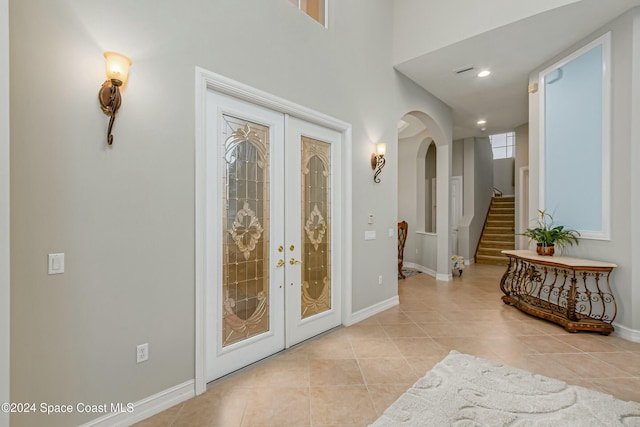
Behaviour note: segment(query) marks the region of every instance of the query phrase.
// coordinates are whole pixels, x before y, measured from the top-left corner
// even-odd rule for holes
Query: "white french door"
[[[208,192],[206,196],[205,241],[207,256],[205,264],[206,324],[206,378],[211,381],[340,324],[341,319],[340,306],[339,259],[332,243],[340,231],[339,216],[333,214],[339,207],[339,153],[340,133],[210,90],[207,96],[206,176]]]
[[[290,346],[341,324],[339,273],[340,266],[339,247],[333,243],[341,228],[339,210],[341,194],[340,169],[338,152],[341,135],[337,132],[287,115],[286,128],[287,148],[285,154],[286,174],[285,178],[286,200],[286,215],[285,234],[287,242],[286,299],[286,344]]]

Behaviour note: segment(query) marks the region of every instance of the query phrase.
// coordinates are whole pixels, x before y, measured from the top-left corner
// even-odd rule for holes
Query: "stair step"
[[[502,251],[505,250],[501,248],[481,247],[478,250],[478,255],[486,255],[491,256],[502,257]]]
[[[515,213],[512,208],[511,212],[500,211],[496,211],[493,209],[489,211],[489,218],[495,218],[493,217],[502,218],[508,218],[515,219],[516,214]]]
[[[498,248],[501,250],[511,250],[515,249],[515,240],[507,241],[494,241],[486,240],[483,238],[480,242],[479,248]]]
[[[486,239],[488,241],[493,241],[508,242],[515,241],[515,236],[513,233],[495,234],[487,233],[485,232],[482,237],[482,239]]]
[[[486,222],[486,227],[505,227],[514,228],[515,224],[514,220],[496,220],[488,219]]]
[[[514,220],[514,214],[504,213],[500,212],[500,213],[489,212],[488,219],[490,221],[501,220],[513,222]]]
[[[475,259],[475,262],[479,264],[505,265],[509,264],[508,263],[508,259],[506,256],[502,255],[498,257],[498,256],[481,255],[477,255]]]
[[[489,226],[485,227],[485,232],[489,234],[509,234],[513,235],[514,233],[514,227],[502,227],[492,226]]]
[[[515,197],[511,196],[512,197],[495,197],[492,199],[492,203],[496,204],[511,203],[515,203]]]
[[[511,246],[504,249],[515,249],[516,240],[514,238],[494,239],[487,239],[486,236],[481,238],[478,247],[484,246],[487,247],[494,247]]]

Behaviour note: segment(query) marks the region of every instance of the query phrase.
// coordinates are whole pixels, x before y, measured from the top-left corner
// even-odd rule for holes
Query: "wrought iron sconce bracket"
[[[102,111],[106,115],[110,117],[107,133],[107,144],[112,146],[113,140],[112,130],[115,119],[115,116],[121,104],[120,86],[122,85],[122,81],[116,79],[112,79],[104,82],[100,90],[98,95]]]
[[[374,179],[374,183],[381,183],[379,175],[386,162],[385,158],[386,148],[386,143],[377,143],[376,146],[376,152],[372,153],[371,158],[371,168],[375,171],[373,181]]]
[[[373,179],[375,183],[379,183],[381,182],[379,177],[378,177],[381,172],[382,169],[385,165],[386,161],[384,157],[373,153],[371,156],[371,164],[372,170],[375,170],[374,177]]]

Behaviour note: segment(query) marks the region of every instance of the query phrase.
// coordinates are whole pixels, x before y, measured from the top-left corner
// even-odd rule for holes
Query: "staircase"
[[[503,250],[511,250],[515,249],[515,202],[514,197],[497,197],[493,196],[492,200],[475,256],[475,263],[482,264],[507,265],[508,259],[500,252]]]

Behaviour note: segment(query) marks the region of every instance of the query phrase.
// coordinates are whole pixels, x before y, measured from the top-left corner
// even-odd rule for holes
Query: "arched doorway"
[[[403,115],[398,124],[398,221],[406,220],[409,224],[409,233],[404,254],[405,264],[411,266],[434,276],[439,280],[451,280],[450,263],[450,206],[449,184],[451,172],[450,143],[432,118],[423,112],[413,111]]]

